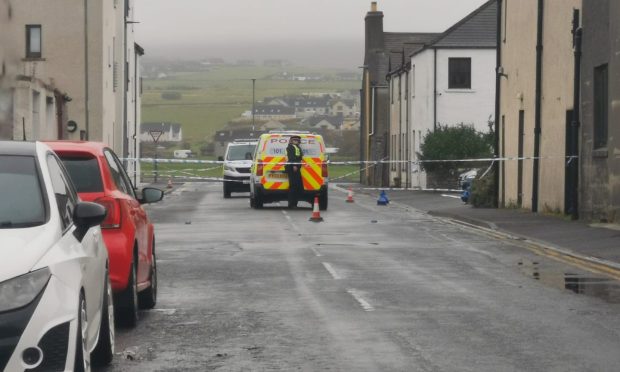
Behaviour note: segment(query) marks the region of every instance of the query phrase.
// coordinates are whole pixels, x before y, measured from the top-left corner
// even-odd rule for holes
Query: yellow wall
[[[572,109],[573,83],[572,20],[572,9],[580,7],[581,0],[545,0],[544,16],[541,118],[541,141],[540,156],[544,158],[540,162],[538,211],[563,211],[564,201],[565,129],[566,110]],[[516,157],[518,153],[519,125],[519,111],[524,109],[524,137],[523,156],[532,158],[534,153],[535,104],[536,95],[536,51],[538,0],[504,0],[502,12],[502,66],[507,77],[501,78],[500,142],[506,145],[499,151],[507,157]],[[504,179],[504,184],[500,186],[500,199],[504,195],[503,203],[507,206],[516,206],[518,185],[517,178],[518,161],[514,160],[504,161],[504,173],[500,180]],[[522,208],[532,209],[533,171],[533,160],[523,160],[523,181]]]

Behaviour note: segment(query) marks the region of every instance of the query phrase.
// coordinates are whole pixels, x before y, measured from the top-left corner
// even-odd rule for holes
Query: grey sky
[[[259,59],[270,58],[285,58],[300,64],[304,63],[343,66],[359,63],[361,59],[364,30],[364,16],[370,8],[371,0],[159,0],[136,0],[136,13],[138,42],[146,48],[147,56],[177,58],[186,58],[222,57],[230,59],[247,58]],[[487,0],[378,0],[378,9],[384,12],[384,30],[396,32],[441,32],[484,3]],[[333,58],[333,63],[324,59],[328,55]]]

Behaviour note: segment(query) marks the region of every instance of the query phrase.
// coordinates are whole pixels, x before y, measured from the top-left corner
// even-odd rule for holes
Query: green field
[[[159,163],[157,167],[157,171],[160,178],[166,180],[171,177],[173,180],[198,179],[202,178],[209,179],[220,179],[223,174],[222,165],[214,164],[169,163]],[[329,166],[329,178],[334,182],[357,182],[359,179],[359,173],[356,172],[360,169],[358,165],[333,165]],[[142,175],[143,179],[152,179],[154,176],[154,168],[153,163],[146,162],[142,164]]]
[[[243,112],[252,109],[252,85],[251,78],[256,78],[256,102],[266,97],[309,93],[327,93],[355,89],[359,89],[361,83],[357,81],[338,81],[334,80],[318,81],[303,81],[273,80],[268,77],[282,72],[284,68],[225,66],[218,66],[207,72],[185,73],[172,73],[163,79],[145,79],[143,85],[142,122],[174,122],[182,124],[184,141],[190,143],[192,149],[197,149],[200,143],[210,142],[216,130],[222,129],[230,120],[240,117]],[[287,73],[312,74],[319,73],[330,76],[341,70],[310,70],[298,67],[286,67]],[[181,94],[181,100],[165,100],[161,95],[165,92],[176,92]]]

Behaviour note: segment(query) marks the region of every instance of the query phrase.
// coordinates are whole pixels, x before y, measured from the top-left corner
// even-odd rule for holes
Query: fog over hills
[[[210,58],[222,58],[229,62],[233,62],[243,59],[254,60],[258,64],[267,59],[281,59],[289,61],[296,65],[312,67],[331,67],[355,70],[363,63],[363,40],[280,40],[272,42],[270,41],[225,43],[204,43],[198,44],[194,43],[166,45],[164,44],[144,45],[146,49],[146,56],[153,59],[180,60],[192,60]]]

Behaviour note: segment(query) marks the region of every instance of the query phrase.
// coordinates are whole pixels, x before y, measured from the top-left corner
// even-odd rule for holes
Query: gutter
[[[535,107],[534,148],[532,202],[532,212],[538,212],[539,194],[540,151],[541,133],[542,87],[542,60],[543,54],[544,0],[538,0],[537,40],[536,51],[536,82]]]
[[[84,67],[85,101],[85,140],[89,140],[89,82],[88,69],[89,65],[88,52],[88,0],[84,0],[83,4],[84,8],[84,60],[85,64]]]
[[[435,132],[437,129],[437,49],[433,47],[434,53],[434,83],[433,81],[434,87],[433,108],[433,128]]]
[[[502,43],[501,31],[502,19],[502,0],[497,0],[497,30],[496,65],[496,81],[495,104],[494,136],[494,157],[499,158],[500,153],[499,149],[500,145],[500,138],[499,134],[500,130],[500,123],[499,123],[501,112],[501,76],[499,73],[499,69],[502,65],[501,45]],[[495,186],[494,189],[494,207],[499,207],[499,201],[500,169],[504,171],[504,166],[496,163],[494,167],[495,172],[494,177]],[[504,193],[505,187],[504,182],[502,182],[502,207],[504,203]]]
[[[127,36],[128,26],[127,28],[128,16],[129,0],[124,0],[123,19],[123,30],[124,34],[123,53],[123,60],[124,64],[123,68],[124,72],[123,97],[123,112],[122,135],[122,149],[123,159],[128,159],[128,125],[127,127],[128,112],[127,108],[128,104],[127,99],[128,95],[127,94],[129,87],[129,67],[127,51],[128,46],[127,44],[128,40]],[[125,168],[127,168],[128,160],[123,160]]]
[[[580,11],[574,8],[573,15],[574,59],[574,85],[573,108],[573,114],[571,128],[570,155],[573,157],[569,160],[570,182],[571,198],[570,209],[571,219],[575,220],[579,219],[579,142],[578,138],[580,125],[580,91],[581,69],[582,45],[582,29],[580,26]]]

